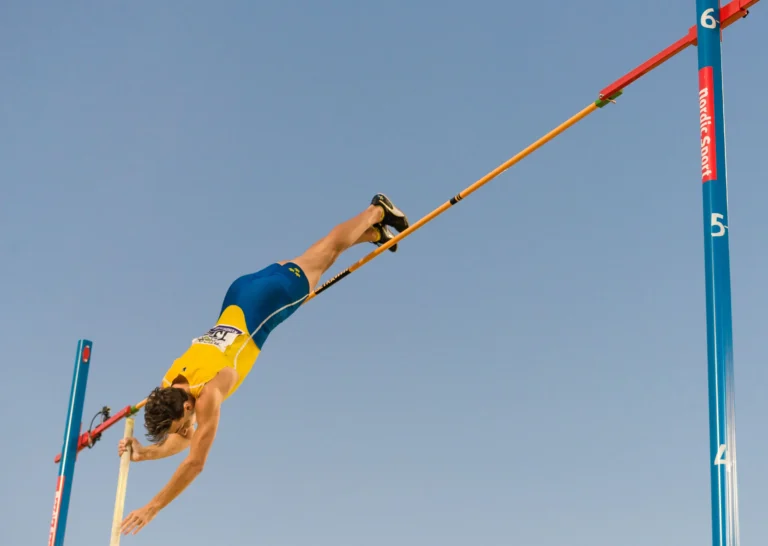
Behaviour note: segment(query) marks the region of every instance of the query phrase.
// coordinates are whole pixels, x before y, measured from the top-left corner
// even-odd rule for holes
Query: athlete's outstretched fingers
[[[139,509],[138,509],[130,513],[124,520],[121,527],[122,534],[126,535],[131,533],[135,535],[137,533],[148,523],[154,518],[157,513],[157,509],[153,508],[151,504]]]

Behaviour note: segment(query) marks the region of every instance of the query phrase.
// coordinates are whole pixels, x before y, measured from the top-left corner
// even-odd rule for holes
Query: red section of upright
[[[717,146],[714,113],[714,89],[713,68],[710,66],[702,68],[699,72],[699,93],[701,160],[702,183],[717,179]]]
[[[100,437],[102,433],[124,417],[130,415],[132,408],[131,406],[127,406],[90,432],[86,432],[80,435],[78,440],[77,453],[89,445],[92,441],[96,441]],[[61,454],[59,454],[55,457],[54,462],[58,463],[61,458]]]
[[[610,99],[617,93],[669,59],[692,45],[697,45],[697,26],[693,25],[688,31],[687,35],[662,51],[601,91],[599,97],[605,99]],[[720,13],[721,29],[725,28],[741,18],[746,17],[748,8],[758,3],[759,0],[735,0],[722,7]]]
[[[50,526],[49,541],[48,546],[54,546],[56,537],[57,527],[58,529],[59,514],[61,503],[61,496],[63,489],[65,478],[65,476],[59,476],[57,480],[57,485],[54,500],[54,504],[52,518]]]

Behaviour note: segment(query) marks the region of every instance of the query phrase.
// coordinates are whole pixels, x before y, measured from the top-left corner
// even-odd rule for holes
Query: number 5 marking
[[[713,29],[717,27],[718,22],[713,16],[715,9],[713,8],[709,8],[702,13],[700,20],[702,27],[709,29]]]
[[[717,227],[717,231],[713,231],[712,234],[713,237],[720,237],[725,235],[727,227],[720,221],[724,219],[724,215],[716,213],[713,213],[711,217],[711,224],[713,228]]]

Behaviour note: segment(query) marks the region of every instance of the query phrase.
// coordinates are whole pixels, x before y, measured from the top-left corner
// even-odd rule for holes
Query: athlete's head
[[[164,388],[155,388],[150,394],[144,407],[144,418],[147,431],[146,437],[154,443],[163,441],[169,433],[177,433],[184,436],[194,423],[194,397],[184,388],[173,386]]]

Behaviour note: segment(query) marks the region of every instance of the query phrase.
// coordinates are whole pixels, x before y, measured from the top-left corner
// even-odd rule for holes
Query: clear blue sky
[[[639,3],[404,2],[16,2],[0,7],[0,148],[2,155],[0,239],[4,388],[0,543],[24,545],[46,541],[75,348],[79,337],[95,341],[84,423],[105,403],[115,410],[143,399],[188,342],[211,326],[230,280],[295,255],[337,223],[362,209],[377,191],[387,192],[415,221],[595,99],[600,89],[684,34],[695,21],[694,0],[655,0]],[[710,539],[708,427],[702,215],[699,170],[696,51],[692,48],[628,89],[618,105],[599,111],[474,195],[297,312],[270,337],[256,367],[236,396],[226,403],[220,432],[204,474],[142,532],[122,544],[260,544],[272,546],[585,545],[708,544]],[[765,106],[768,6],[757,5],[750,17],[727,30],[724,48],[742,530],[744,544],[764,543],[768,529],[766,312],[768,164],[765,159]],[[78,460],[67,535],[68,545],[100,546],[109,540],[122,424]],[[181,458],[131,466],[126,512],[144,505],[169,478]],[[368,244],[341,257],[329,277],[374,248]]]

